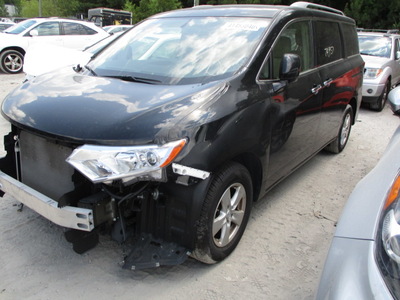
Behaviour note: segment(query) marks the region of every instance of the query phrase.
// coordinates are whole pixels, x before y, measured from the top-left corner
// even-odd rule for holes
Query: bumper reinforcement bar
[[[60,208],[58,207],[58,203],[52,199],[42,194],[2,172],[0,172],[0,190],[22,203],[54,223],[63,227],[86,231],[90,231],[94,229],[93,216],[93,211],[90,209],[68,206]]]

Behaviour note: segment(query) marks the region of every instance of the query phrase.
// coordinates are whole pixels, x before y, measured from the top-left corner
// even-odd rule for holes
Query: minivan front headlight
[[[104,182],[108,182],[118,179],[129,179],[137,177],[145,177],[149,179],[160,180],[162,175],[160,170],[170,164],[180,152],[186,144],[186,139],[183,139],[162,145],[132,146],[110,146],[84,145],[75,149],[71,155],[65,160],[71,165],[95,183]]]
[[[364,75],[364,79],[374,79],[378,77],[384,71],[380,68],[365,68]]]
[[[376,259],[383,278],[390,291],[398,298],[400,295],[400,175],[399,173],[393,182],[390,190],[386,198],[385,204],[382,211],[376,240]]]

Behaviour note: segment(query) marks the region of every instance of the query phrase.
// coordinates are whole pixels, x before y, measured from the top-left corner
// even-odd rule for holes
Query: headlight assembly
[[[160,146],[156,145],[140,146],[124,146],[126,147],[110,146],[84,145],[75,149],[71,155],[66,160],[71,165],[95,183],[102,182],[108,182],[118,179],[124,179],[128,180],[137,177],[144,177],[157,180],[161,179],[162,174],[161,170],[170,164],[180,152],[186,143],[185,139],[165,144]]]
[[[400,174],[398,174],[392,185],[390,190],[387,196],[385,204],[381,213],[379,227],[377,232],[376,247],[376,259],[383,278],[392,294],[397,296],[400,295],[400,193]]]
[[[364,75],[364,79],[374,79],[378,77],[383,71],[382,69],[378,68],[365,68]]]

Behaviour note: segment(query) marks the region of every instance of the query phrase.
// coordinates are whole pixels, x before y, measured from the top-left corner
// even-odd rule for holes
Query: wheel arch
[[[260,194],[262,179],[262,168],[261,163],[257,157],[256,156],[249,153],[244,153],[240,155],[231,160],[241,164],[245,167],[246,167],[250,174],[252,180],[253,188],[253,201],[257,200]]]
[[[357,102],[357,99],[356,98],[352,98],[349,103],[349,104],[352,108],[353,116],[352,121],[352,125],[354,125],[356,121],[356,117],[357,117],[359,110],[359,106]]]
[[[24,57],[26,52],[22,47],[15,46],[11,46],[13,47],[7,47],[2,49],[1,52],[2,54],[5,51],[12,50],[20,52]]]
[[[386,82],[389,82],[390,86],[391,89],[392,81],[392,75],[390,74],[387,79]]]

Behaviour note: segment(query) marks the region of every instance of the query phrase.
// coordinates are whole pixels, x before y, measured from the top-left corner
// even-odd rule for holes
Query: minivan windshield
[[[36,20],[28,19],[29,20],[25,20],[5,30],[4,32],[10,34],[18,34],[22,32],[36,23],[38,22]]]
[[[112,77],[135,81],[137,79],[142,82],[169,84],[182,84],[203,83],[229,77],[239,70],[248,60],[261,40],[266,29],[270,23],[270,19],[252,18],[222,17],[181,17],[173,18],[149,19],[136,26],[112,45],[99,54],[95,59],[90,62],[88,69],[98,76]]]
[[[377,36],[359,35],[358,39],[359,41],[360,54],[365,55],[383,57],[390,58],[392,47],[391,38],[389,37]]]

